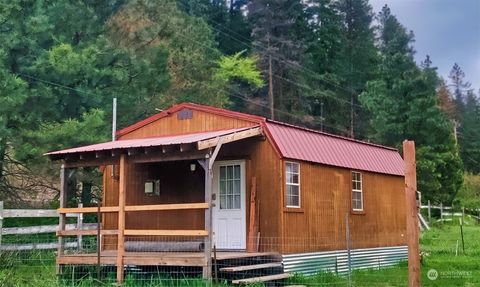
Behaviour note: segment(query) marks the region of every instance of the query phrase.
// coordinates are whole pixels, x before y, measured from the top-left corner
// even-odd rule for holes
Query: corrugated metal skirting
[[[310,253],[293,254],[283,255],[284,272],[295,273],[301,273],[305,275],[313,275],[323,271],[341,273],[348,273],[348,255],[347,250],[338,250],[336,251],[330,251]],[[351,255],[352,269],[380,268],[394,265],[403,260],[407,260],[408,256],[408,251],[407,246],[396,246],[394,247],[386,247],[357,249],[351,250]]]

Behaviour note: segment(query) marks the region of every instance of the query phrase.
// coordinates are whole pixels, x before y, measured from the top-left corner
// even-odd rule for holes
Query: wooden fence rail
[[[13,227],[3,228],[3,221],[7,218],[59,218],[59,213],[54,209],[4,209],[3,201],[0,201],[0,251],[15,251],[38,250],[56,249],[58,246],[58,242],[46,243],[35,243],[13,244],[2,244],[2,235],[19,235],[42,234],[58,232],[58,224],[52,225],[44,225],[20,227]],[[70,232],[79,229],[90,232],[97,229],[97,223],[83,223],[83,213],[64,212],[66,217],[75,218],[77,222],[73,224],[66,224],[65,229]],[[69,242],[65,244],[65,247],[70,248],[81,248],[82,242],[82,235],[80,231],[75,242]],[[79,208],[74,208],[79,209],[83,206],[79,204]]]
[[[459,209],[452,206],[444,206],[443,204],[437,205],[432,205],[429,200],[427,205],[418,204],[418,208],[423,209],[427,209],[428,213],[428,221],[431,222],[431,211],[434,209],[438,209],[440,212],[440,221],[449,220],[455,216],[462,217],[463,221],[465,214],[469,214],[473,218],[480,222],[480,208],[472,209],[467,208],[463,207],[459,208]],[[444,218],[448,216],[450,218]]]

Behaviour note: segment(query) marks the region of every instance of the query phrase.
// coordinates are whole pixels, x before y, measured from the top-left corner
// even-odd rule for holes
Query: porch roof
[[[58,159],[68,155],[107,151],[118,151],[139,148],[151,148],[164,146],[183,145],[196,145],[196,150],[201,150],[216,146],[218,139],[222,137],[224,138],[223,143],[231,142],[254,136],[260,135],[263,132],[259,126],[249,127],[233,129],[213,131],[196,133],[166,136],[136,139],[132,139],[112,141],[84,146],[56,151],[49,152],[44,154],[56,159]]]

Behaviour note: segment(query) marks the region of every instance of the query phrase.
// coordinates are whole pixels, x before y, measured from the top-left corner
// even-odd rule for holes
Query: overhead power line
[[[99,96],[95,94],[74,88],[55,82],[47,80],[28,74],[21,73],[17,73],[17,74],[30,79],[49,85],[64,89],[81,93],[88,95],[95,96]],[[232,96],[241,100],[263,108],[269,108],[267,105],[259,103],[251,99],[247,96],[240,93],[229,88],[216,88],[216,89]],[[304,119],[300,116],[289,112],[278,109],[273,109],[278,113],[286,115],[298,120],[303,123],[306,123]],[[347,129],[329,124],[323,123],[324,126],[347,134],[348,130]],[[200,84],[206,86],[205,82]]]
[[[16,74],[33,80],[61,88],[73,91],[84,94],[92,96],[98,96],[98,95],[88,92],[74,88],[64,85],[59,83],[53,82],[36,77],[31,75],[18,72]]]
[[[279,62],[281,62],[293,67],[301,69],[308,74],[312,76],[317,80],[337,88],[346,92],[355,94],[355,91],[347,87],[344,87],[334,82],[325,79],[319,78],[322,76],[314,71],[295,62],[290,61],[278,55],[272,55],[272,58]],[[244,45],[249,48],[254,48],[254,46],[259,48],[263,51],[267,51],[269,49],[265,46],[257,43],[252,43],[244,42],[249,40],[242,35],[220,23],[212,19],[208,20],[214,23],[218,26],[225,28],[225,29],[231,33],[227,33],[213,26],[211,26],[214,30]],[[177,2],[179,4],[185,7],[183,3]],[[243,41],[237,38],[240,37],[244,39]],[[237,37],[231,35],[236,33]]]

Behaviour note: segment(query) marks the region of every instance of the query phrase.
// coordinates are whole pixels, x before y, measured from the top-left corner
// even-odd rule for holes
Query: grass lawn
[[[464,232],[465,252],[463,252],[459,223],[455,221],[443,224],[438,223],[433,225],[430,231],[423,232],[421,238],[422,262],[421,269],[423,286],[480,286],[480,226],[471,219],[467,219],[463,228]],[[55,260],[53,251],[38,251],[31,252],[0,253],[0,286],[32,286],[36,287],[51,286],[99,286],[101,283],[92,278],[96,274],[87,275],[79,280],[70,280],[66,278],[62,281],[58,280],[55,274]],[[353,272],[351,280],[352,286],[407,286],[408,270],[407,263],[403,262],[396,266],[377,270],[358,270]],[[339,276],[329,273],[322,273],[311,277],[296,276],[290,280],[289,284],[301,284],[309,286],[348,286],[349,281],[347,277]],[[130,277],[126,277],[125,286],[205,286],[204,282],[200,279],[182,278],[173,280],[156,276],[154,278],[138,281]],[[105,286],[113,286],[115,274],[113,273],[108,278]],[[227,286],[221,284],[217,286]],[[258,284],[254,286],[264,286]]]
[[[421,239],[422,263],[421,267],[422,280],[422,286],[436,286],[440,287],[449,286],[480,286],[480,225],[476,224],[473,219],[467,218],[463,228],[464,232],[465,254],[463,251],[459,224],[458,219],[443,224],[439,223],[434,223],[430,231],[422,232]],[[353,272],[351,280],[353,286],[363,286],[367,287],[374,286],[408,286],[408,264],[404,262],[394,267],[377,270],[358,270]],[[291,283],[303,284],[309,286],[348,286],[348,278],[327,273],[323,273],[312,277],[304,277],[298,276],[293,279]],[[457,249],[457,240],[458,242],[458,252]],[[434,278],[436,273],[438,276]]]

